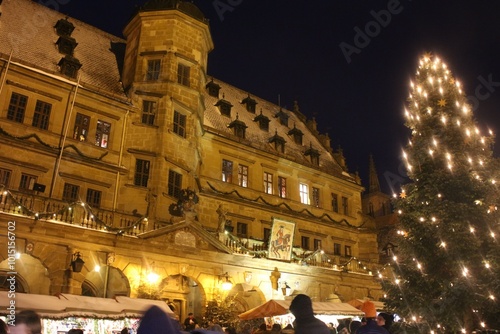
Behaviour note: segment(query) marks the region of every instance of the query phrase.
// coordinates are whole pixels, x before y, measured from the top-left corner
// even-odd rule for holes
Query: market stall
[[[242,320],[249,320],[259,318],[283,315],[289,313],[289,308],[292,300],[270,300],[263,304],[240,314],[239,317]],[[314,313],[317,314],[344,316],[363,316],[365,313],[346,303],[322,302],[313,302],[312,303]]]
[[[18,312],[22,310],[34,310],[43,318],[44,333],[65,333],[72,328],[84,328],[86,333],[110,333],[119,332],[123,327],[136,328],[139,320],[146,310],[154,304],[171,316],[176,316],[165,302],[156,300],[136,299],[123,296],[118,296],[114,298],[99,298],[66,294],[48,295],[43,295],[16,293],[13,297],[8,291],[0,291],[0,315],[6,317],[13,312]]]
[[[249,320],[263,318],[267,325],[271,325],[275,323],[280,324],[282,328],[289,324],[293,324],[295,317],[288,311],[292,300],[270,300],[263,304],[238,315],[240,320]],[[358,317],[362,317],[365,313],[346,303],[326,302],[312,302],[313,310],[316,317],[326,323],[331,323],[337,325],[339,319]]]

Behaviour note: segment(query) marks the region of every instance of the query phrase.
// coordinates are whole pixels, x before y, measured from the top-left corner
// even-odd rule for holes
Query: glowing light
[[[495,238],[495,234],[496,233],[492,232],[490,234],[492,238]]]
[[[469,276],[468,275],[468,269],[464,267],[462,271],[462,275],[465,277]]]
[[[440,247],[445,248],[446,248],[446,244],[443,240],[440,245]]]
[[[469,129],[466,129],[466,135],[470,137],[471,134]]]
[[[99,267],[101,266],[97,264],[96,266],[95,264],[94,271],[96,272],[100,272],[101,267]]]
[[[21,255],[21,253],[17,252],[15,254],[15,258],[18,259],[20,259]]]
[[[433,217],[430,219],[434,222],[436,222],[436,218],[434,217]]]
[[[402,214],[402,210],[398,210],[398,214]]]
[[[470,228],[470,232],[473,233],[475,233],[475,228],[471,226]]]
[[[429,149],[429,153],[432,157],[434,152],[432,149]]]
[[[393,256],[393,261],[396,262],[397,262],[397,256]]]
[[[446,124],[446,117],[444,116],[441,117],[441,122],[444,124]]]
[[[395,282],[396,285],[399,285],[400,281],[399,279],[396,279]]]
[[[487,262],[486,261],[485,266],[488,270],[490,268],[490,264]]]
[[[486,325],[484,322],[479,323],[481,324],[481,328],[482,326],[483,328],[487,326]]]
[[[466,106],[468,105],[464,105],[463,109],[462,109],[464,114],[467,114],[469,111],[468,107]]]
[[[433,139],[433,145],[437,147],[437,140],[435,139]]]
[[[422,222],[426,221],[424,220],[426,219],[422,217],[421,216],[419,220]]]
[[[159,275],[153,272],[152,272],[147,275],[148,282],[151,284],[153,284],[157,283],[160,277]]]
[[[495,300],[495,296],[491,294],[489,297],[491,300]]]

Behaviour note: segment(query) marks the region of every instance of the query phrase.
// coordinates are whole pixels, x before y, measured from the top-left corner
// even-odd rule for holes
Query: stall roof
[[[241,320],[247,320],[259,318],[283,315],[288,313],[291,302],[291,300],[270,300],[267,302],[238,315]],[[313,310],[316,314],[339,315],[362,316],[364,315],[364,313],[352,306],[346,303],[322,302],[313,302]]]
[[[28,309],[36,311],[41,317],[48,318],[59,319],[69,317],[86,317],[116,319],[128,317],[133,318],[140,318],[150,306],[155,305],[159,307],[168,314],[175,315],[165,302],[156,300],[136,299],[123,296],[118,296],[114,298],[102,298],[82,296],[68,294],[46,295],[15,293],[15,297],[10,297],[8,291],[0,291],[0,315],[7,315],[12,301],[15,303],[15,310],[19,311]]]

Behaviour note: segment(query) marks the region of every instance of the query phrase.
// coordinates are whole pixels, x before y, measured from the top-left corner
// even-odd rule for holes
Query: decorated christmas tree
[[[387,294],[385,299],[386,305],[403,319],[404,324],[423,333],[459,332],[470,333],[474,330],[500,329],[500,284],[499,213],[497,206],[500,200],[498,186],[500,180],[499,165],[492,152],[493,135],[490,131],[485,135],[477,123],[460,82],[455,79],[445,63],[435,56],[426,53],[421,59],[414,79],[411,83],[411,90],[406,109],[406,125],[411,131],[411,138],[403,153],[410,182],[404,185],[395,202],[395,208],[399,216],[398,236],[391,269],[382,273],[382,284]]]

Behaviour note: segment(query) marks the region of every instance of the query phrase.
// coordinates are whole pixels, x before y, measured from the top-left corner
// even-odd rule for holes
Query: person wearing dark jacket
[[[157,306],[151,306],[146,312],[140,322],[137,332],[137,334],[180,334],[179,328],[175,324],[173,319],[168,316],[162,309]]]
[[[320,320],[315,317],[313,312],[311,299],[307,295],[299,294],[293,300],[289,308],[290,312],[294,315],[296,319],[294,324],[295,334],[331,334],[329,329],[324,322]]]
[[[377,319],[376,320],[378,325],[385,328],[386,330],[390,332],[390,328],[394,320],[394,316],[391,314],[383,312],[382,312],[377,315]]]

